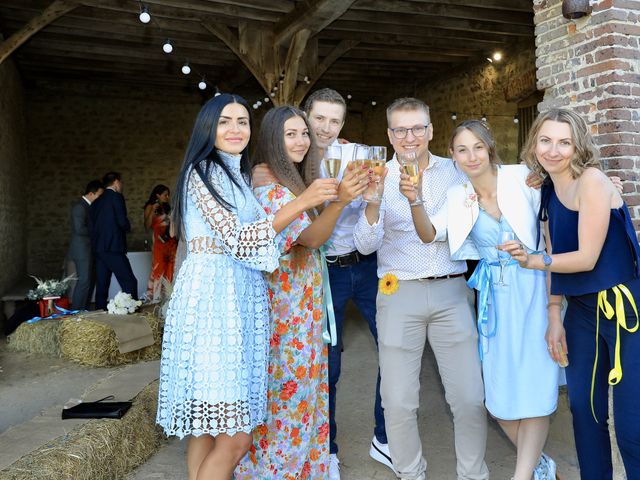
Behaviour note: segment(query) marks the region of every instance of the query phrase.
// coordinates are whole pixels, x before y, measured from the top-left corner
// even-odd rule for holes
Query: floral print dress
[[[307,214],[303,214],[277,236],[277,240],[282,252],[279,268],[267,276],[271,309],[271,326],[267,406],[267,422],[254,430],[254,444],[236,470],[234,479],[327,479],[329,458],[328,387],[328,350],[322,339],[323,317],[321,259],[318,251],[294,244],[298,237],[311,222]],[[269,215],[296,197],[287,188],[277,184],[258,188],[254,193]]]

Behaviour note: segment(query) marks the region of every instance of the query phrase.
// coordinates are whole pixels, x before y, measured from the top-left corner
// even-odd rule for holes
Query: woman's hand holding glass
[[[507,253],[515,260],[519,263],[522,268],[528,268],[529,255],[526,249],[522,243],[518,240],[513,239],[513,240],[503,242],[502,244],[498,246],[499,250]]]
[[[316,179],[300,194],[298,198],[302,199],[307,205],[306,210],[323,204],[328,201],[334,201],[338,199],[338,180],[329,178],[325,179]]]
[[[349,203],[364,193],[368,186],[368,167],[364,165],[360,165],[350,164],[345,170],[341,181],[338,188],[338,197],[337,201],[343,203],[347,204]]]

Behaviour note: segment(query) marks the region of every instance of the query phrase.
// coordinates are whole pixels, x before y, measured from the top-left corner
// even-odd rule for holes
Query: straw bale
[[[48,320],[42,320],[32,324],[22,323],[11,335],[7,337],[7,348],[14,351],[50,355],[59,357],[61,355],[59,341],[59,329],[62,321],[58,318]]]
[[[142,361],[156,360],[160,358],[163,324],[160,318],[148,312],[140,313],[150,325],[154,339],[154,344],[145,348],[124,354],[120,353],[118,349],[118,343],[113,329],[101,323],[91,321],[91,317],[84,318],[81,314],[76,316],[66,318],[62,323],[59,333],[61,355],[67,359],[84,365],[98,367],[106,367],[115,366]]]
[[[121,420],[107,419],[91,420],[73,429],[68,433],[24,456],[8,467],[0,472],[0,480],[108,480],[125,479],[128,473],[145,462],[160,446],[165,438],[161,430],[155,423],[158,389],[158,380],[143,389],[135,399],[131,408]]]

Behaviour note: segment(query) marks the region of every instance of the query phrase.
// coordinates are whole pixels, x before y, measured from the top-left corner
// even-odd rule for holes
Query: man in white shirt
[[[336,438],[337,430],[335,418],[336,404],[336,388],[341,368],[341,340],[346,306],[349,300],[353,301],[366,321],[373,336],[377,341],[376,318],[376,298],[378,282],[376,271],[376,254],[363,255],[358,252],[354,243],[353,231],[363,208],[362,202],[355,200],[345,207],[336,224],[333,234],[325,245],[327,249],[326,253],[338,338],[336,347],[329,346],[329,405],[330,427],[330,453],[329,480],[340,480],[338,453]],[[343,97],[334,90],[326,88],[314,92],[308,97],[304,108],[318,147],[325,149],[330,145],[339,144],[338,137],[344,124],[346,113],[346,103]],[[387,443],[384,415],[380,397],[380,376],[378,371],[378,376],[376,385],[374,415],[375,419],[374,435],[370,447],[370,456],[376,460],[393,469]],[[277,180],[270,175],[267,166],[255,166],[253,174],[254,186],[270,183]],[[341,168],[339,179],[353,156],[354,144],[343,144]],[[327,177],[322,165],[320,171],[321,176]]]
[[[451,260],[447,244],[443,242],[425,244],[418,238],[412,219],[411,209],[425,208],[433,216],[445,202],[447,188],[467,180],[451,160],[433,155],[427,149],[433,133],[427,105],[415,98],[400,98],[387,108],[388,137],[397,155],[415,151],[420,168],[424,204],[411,206],[399,190],[400,166],[396,157],[388,162],[382,204],[368,203],[354,230],[355,245],[362,254],[378,253],[378,277],[388,280],[389,288],[382,288],[377,297],[377,319],[382,399],[385,410],[386,428],[393,465],[401,479],[422,480],[426,478],[426,461],[423,455],[417,421],[422,353],[427,339],[435,355],[448,403],[453,415],[457,464],[457,479],[462,480],[482,480],[490,478],[484,459],[486,444],[487,424],[473,304],[473,293],[466,285],[463,274],[466,270],[465,262]]]

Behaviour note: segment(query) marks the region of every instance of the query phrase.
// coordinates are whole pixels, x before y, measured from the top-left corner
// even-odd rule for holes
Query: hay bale
[[[32,324],[22,323],[11,335],[7,337],[7,348],[14,351],[50,355],[59,357],[61,355],[59,339],[59,331],[62,321],[58,318],[47,320],[42,320]]]
[[[124,417],[118,420],[104,419],[90,421],[75,428],[68,433],[24,456],[0,472],[0,480],[105,480],[124,479],[128,473],[145,462],[160,446],[165,438],[160,428],[155,424],[158,390],[158,380],[143,389],[134,400],[133,405]]]
[[[62,322],[59,333],[61,355],[67,359],[84,365],[98,367],[108,367],[143,361],[155,360],[160,359],[163,323],[160,318],[150,313],[145,312],[140,314],[149,324],[153,334],[154,344],[139,350],[123,354],[118,351],[118,344],[115,333],[111,327],[98,322],[92,321],[90,316],[85,318],[82,314],[66,318]]]

